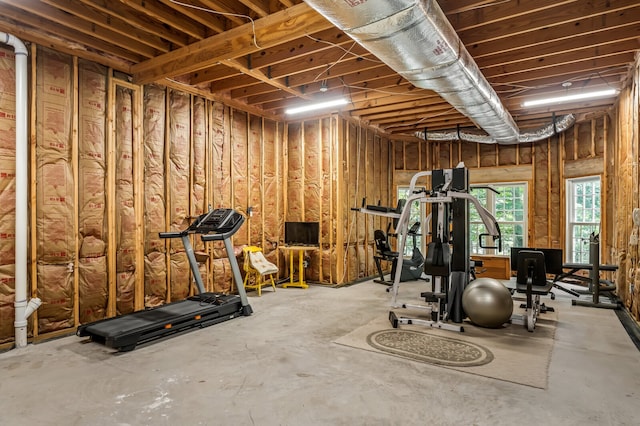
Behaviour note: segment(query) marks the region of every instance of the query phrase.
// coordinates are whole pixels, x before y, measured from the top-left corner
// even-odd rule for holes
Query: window
[[[589,263],[589,238],[592,233],[599,233],[601,214],[600,208],[601,198],[600,176],[592,176],[576,179],[568,179],[566,187],[567,213],[567,261],[574,263]]]
[[[527,241],[527,183],[517,183],[515,184],[496,184],[491,186],[497,193],[486,187],[471,187],[470,193],[478,199],[481,205],[487,209],[496,219],[500,227],[502,238],[502,250],[481,248],[479,240],[480,235],[487,232],[482,220],[475,207],[471,203],[469,212],[470,222],[470,253],[475,254],[492,254],[509,255],[511,247],[526,247]]]
[[[419,222],[421,223],[419,234],[415,238],[415,246],[419,248],[422,252],[423,248],[423,235],[426,235],[430,231],[426,228],[427,224],[423,222],[424,212],[423,214],[424,208],[422,203],[416,201],[411,205],[411,209],[408,224],[409,229],[414,223]],[[405,246],[404,253],[405,256],[412,256],[414,245],[414,239],[410,236],[408,236]],[[397,196],[398,200],[402,199],[406,200],[409,196],[409,187],[398,187],[397,192]]]

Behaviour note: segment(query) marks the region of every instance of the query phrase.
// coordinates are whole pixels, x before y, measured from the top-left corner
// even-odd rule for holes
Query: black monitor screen
[[[317,246],[319,243],[319,222],[285,222],[285,244],[290,245],[310,245]]]
[[[512,271],[517,271],[517,263],[518,251],[523,250],[538,251],[544,253],[546,274],[558,275],[563,273],[563,254],[562,249],[546,248],[521,248],[513,247],[511,250],[510,266]]]

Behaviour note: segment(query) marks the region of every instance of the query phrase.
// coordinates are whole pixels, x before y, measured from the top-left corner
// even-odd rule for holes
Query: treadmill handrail
[[[160,238],[178,238],[183,236],[185,231],[176,231],[174,232],[160,232],[159,235]]]

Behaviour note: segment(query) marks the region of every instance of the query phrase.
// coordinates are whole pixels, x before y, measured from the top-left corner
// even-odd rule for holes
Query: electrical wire
[[[338,44],[325,40],[320,39],[307,34],[306,33],[306,37],[314,41],[327,44],[342,50],[354,56],[359,59],[376,63],[382,64],[384,62],[378,59],[373,59],[354,53],[350,52],[353,47],[346,49]]]
[[[313,79],[314,82],[318,80],[319,77],[326,73],[327,73],[328,76],[328,73],[331,68],[339,63],[349,54],[351,50],[356,44],[356,42],[353,42],[353,43],[349,49],[339,58],[330,65]]]
[[[177,0],[169,0],[170,2],[175,4],[181,6],[194,9],[205,12],[219,15],[224,16],[230,16],[248,19],[251,23],[253,31],[252,37],[253,39],[253,43],[257,49],[262,49],[262,47],[258,45],[256,34],[255,25],[254,19],[247,15],[225,12],[218,11],[216,10],[182,2]]]

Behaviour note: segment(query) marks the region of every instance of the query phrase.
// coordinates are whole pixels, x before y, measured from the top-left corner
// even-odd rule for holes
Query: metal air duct
[[[520,143],[519,129],[493,89],[483,75],[435,0],[304,0],[314,9],[394,70],[417,87],[433,90],[461,113],[469,118],[489,135],[489,141],[504,144]]]

